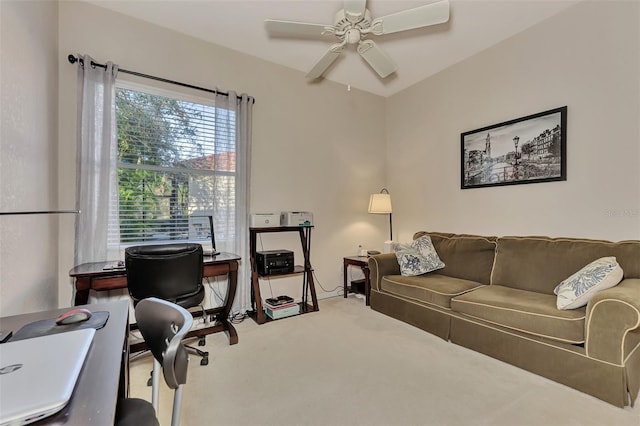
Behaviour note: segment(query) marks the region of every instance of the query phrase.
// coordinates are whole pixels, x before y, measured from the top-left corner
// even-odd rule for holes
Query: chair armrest
[[[400,267],[395,253],[386,253],[384,254],[376,255],[369,258],[368,263],[370,274],[370,288],[378,291],[381,289],[380,285],[382,277],[389,275],[400,275]]]
[[[617,286],[597,293],[588,303],[586,313],[585,347],[587,356],[618,365],[624,365],[625,359],[634,348],[627,345],[626,339],[629,331],[640,327],[640,279],[636,278],[623,279]]]

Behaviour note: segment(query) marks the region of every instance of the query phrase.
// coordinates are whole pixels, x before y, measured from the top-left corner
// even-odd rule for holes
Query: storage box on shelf
[[[266,301],[265,300],[264,306],[264,310],[267,316],[273,320],[287,317],[300,314],[300,305],[294,301],[284,304],[273,305]]]

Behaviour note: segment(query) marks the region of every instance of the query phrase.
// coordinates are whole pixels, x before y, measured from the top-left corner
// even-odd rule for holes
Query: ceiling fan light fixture
[[[346,42],[349,44],[354,44],[358,43],[361,39],[361,34],[359,30],[355,29],[351,28],[353,29],[348,30],[346,34]]]

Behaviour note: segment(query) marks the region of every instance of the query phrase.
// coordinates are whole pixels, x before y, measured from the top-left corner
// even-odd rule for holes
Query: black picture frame
[[[461,189],[477,188],[558,181],[566,181],[566,134],[567,106],[553,109],[466,132],[461,133]]]

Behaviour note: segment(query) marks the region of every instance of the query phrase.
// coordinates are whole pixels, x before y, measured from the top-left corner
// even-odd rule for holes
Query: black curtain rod
[[[74,214],[78,214],[81,212],[78,210],[55,210],[53,211],[18,211],[0,212],[0,216],[3,215],[26,215],[47,214],[67,214],[69,213]]]
[[[124,73],[136,76],[171,84],[207,92],[221,95],[225,96],[229,96],[228,92],[224,92],[216,90],[209,89],[180,82],[146,74],[119,68],[118,71]],[[68,61],[72,64],[79,62],[81,66],[84,66],[84,61],[82,58],[78,59],[73,55],[71,53],[68,57]],[[91,61],[91,66],[96,67],[106,68],[106,64],[101,64]],[[255,99],[252,97],[252,103],[255,103]],[[241,96],[237,96],[238,100],[242,98]]]

